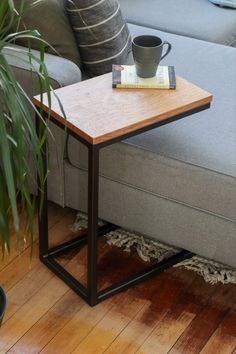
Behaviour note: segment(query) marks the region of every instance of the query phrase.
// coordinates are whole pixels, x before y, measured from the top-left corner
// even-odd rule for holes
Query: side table
[[[192,253],[185,250],[159,263],[149,266],[121,282],[99,291],[97,287],[98,259],[98,236],[116,226],[108,224],[98,229],[99,168],[99,153],[102,148],[133,136],[175,121],[209,108],[212,99],[212,95],[180,77],[177,77],[177,90],[158,90],[150,89],[146,90],[112,89],[111,80],[111,74],[107,74],[56,90],[55,92],[61,103],[66,115],[66,121],[63,116],[58,100],[53,96],[50,108],[50,119],[61,127],[67,127],[67,132],[88,148],[88,235],[77,237],[58,246],[49,249],[48,238],[47,182],[45,184],[43,194],[43,202],[40,208],[39,217],[39,252],[41,261],[83,298],[89,305],[93,306],[112,295],[128,288],[167,268],[184,259],[191,257]],[[56,261],[55,257],[71,249],[86,243],[88,244],[87,263],[87,287],[84,286]],[[47,157],[46,144],[44,144],[42,153],[43,157],[43,166],[45,173],[47,170]],[[46,94],[43,94],[43,109],[47,117],[49,106]],[[33,100],[36,107],[41,107],[40,96],[36,96]],[[39,120],[37,124],[39,132]]]

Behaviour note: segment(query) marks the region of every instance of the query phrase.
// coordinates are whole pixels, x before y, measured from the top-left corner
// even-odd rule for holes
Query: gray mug
[[[136,72],[139,77],[145,78],[149,78],[155,76],[158,66],[160,62],[170,51],[172,47],[170,43],[166,41],[162,41],[162,39],[156,36],[150,35],[142,35],[134,38],[132,42],[132,47],[134,60],[136,68]],[[166,51],[163,55],[162,53],[164,45],[168,46]]]

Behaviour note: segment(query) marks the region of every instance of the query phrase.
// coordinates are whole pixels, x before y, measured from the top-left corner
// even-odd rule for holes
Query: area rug
[[[138,233],[118,228],[117,230],[111,231],[104,235],[106,237],[108,245],[122,248],[124,252],[128,252],[135,251],[144,262],[149,262],[153,260],[159,262],[181,251],[181,249],[172,247],[168,245],[150,239]],[[225,284],[232,283],[236,284],[236,269],[231,268],[223,264],[197,256],[185,260],[173,266],[176,267],[183,267],[196,272],[203,277],[206,282],[212,284],[220,283]],[[87,215],[78,211],[74,224],[70,227],[73,232],[87,228]],[[99,219],[99,225],[101,226],[105,224],[105,222]]]

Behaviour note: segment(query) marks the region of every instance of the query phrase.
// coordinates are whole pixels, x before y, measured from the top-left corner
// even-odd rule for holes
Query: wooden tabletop
[[[60,100],[66,114],[66,123],[57,100],[52,94],[51,116],[56,120],[63,124],[67,123],[67,128],[92,144],[97,144],[108,140],[115,137],[120,136],[138,129],[187,111],[201,106],[211,102],[213,96],[206,91],[187,81],[180,77],[177,77],[177,86],[176,90],[138,89],[112,89],[111,73],[55,90],[56,95]],[[43,108],[47,113],[49,110],[46,93],[43,96]],[[33,100],[35,105],[40,106],[40,96],[36,96]]]

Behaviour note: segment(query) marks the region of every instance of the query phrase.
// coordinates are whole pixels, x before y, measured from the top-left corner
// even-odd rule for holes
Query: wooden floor
[[[62,353],[101,354],[99,353],[114,354],[129,353],[148,354],[176,353],[227,354],[236,353],[236,285],[210,285],[205,283],[202,278],[191,271],[178,268],[173,268],[127,291],[113,297],[92,308],[85,303],[59,279],[38,261],[37,240],[30,265],[29,248],[25,249],[19,257],[13,245],[11,255],[0,262],[0,282],[6,290],[8,301],[8,306],[0,332],[0,353],[18,353],[22,354],[35,353],[57,354]],[[108,247],[102,238],[100,246],[100,287],[117,280],[144,265],[137,257],[128,255],[115,248]],[[50,205],[50,237],[53,244],[72,237],[69,227],[73,221],[75,213],[71,210],[65,209]],[[82,281],[86,281],[85,272],[86,248],[82,248],[79,255],[71,254],[61,258],[61,262]]]

